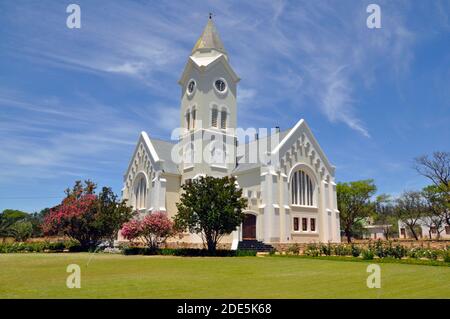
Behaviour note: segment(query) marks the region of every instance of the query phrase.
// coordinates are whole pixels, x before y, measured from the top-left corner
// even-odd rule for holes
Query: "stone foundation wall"
[[[419,247],[424,248],[440,249],[444,249],[450,246],[450,240],[442,240],[438,241],[434,240],[418,240],[420,241],[406,239],[404,240],[393,240],[391,244],[395,245],[399,244],[407,248]],[[297,245],[301,253],[305,250],[309,244],[307,243],[275,243],[271,244],[276,250],[280,252],[287,252],[290,246]],[[376,240],[356,240],[351,242],[361,248],[367,248],[371,242],[372,245],[376,243]],[[345,241],[340,244],[331,244],[332,247],[339,245],[347,244]],[[386,240],[382,242],[387,242]]]
[[[174,249],[179,248],[191,248],[198,249],[207,248],[202,243],[198,243],[178,242],[167,242],[160,247],[163,248],[170,248]],[[143,242],[133,241],[135,242],[131,243],[128,241],[120,241],[115,244],[122,245],[127,245],[140,247],[144,247],[144,243]],[[217,245],[217,249],[224,250],[230,250],[231,248],[231,243],[220,243],[218,244]]]
[[[418,240],[420,241],[405,239],[399,240],[393,240],[391,244],[395,245],[399,244],[407,248],[418,247],[425,248],[440,249],[444,249],[450,246],[450,240],[442,240],[438,241],[434,240]],[[202,243],[174,242],[167,242],[161,247],[166,248],[195,248],[200,249],[205,248]],[[297,245],[301,253],[306,249],[309,243],[274,243],[270,244],[279,252],[287,252],[290,246]],[[375,244],[376,240],[354,240],[352,243],[362,248],[367,248],[370,243]],[[223,249],[227,250],[231,249],[231,243],[220,243],[217,245],[217,249]],[[135,246],[143,246],[143,243],[134,242],[132,245]],[[334,246],[347,244],[345,241],[340,244],[333,243],[330,245],[334,247]],[[128,241],[124,241],[119,244],[130,244]]]

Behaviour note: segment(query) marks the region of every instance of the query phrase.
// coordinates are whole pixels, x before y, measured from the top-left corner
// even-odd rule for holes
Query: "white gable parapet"
[[[160,210],[165,211],[165,198],[166,180],[161,176],[164,166],[164,162],[157,153],[147,133],[142,131],[127,170],[124,176],[124,185],[122,191],[122,198],[128,200],[128,204],[136,208],[136,204],[134,199],[136,195],[134,191],[136,182],[142,175],[145,180],[146,189],[145,204],[145,211]]]
[[[303,147],[306,155],[310,158],[312,166],[318,166],[322,165],[326,168],[330,175],[334,176],[335,167],[331,165],[311,131],[305,120],[301,118],[297,123],[272,152],[272,156],[277,156],[281,159],[290,152],[294,152]],[[315,159],[317,163],[313,163]]]
[[[128,177],[133,168],[133,165],[137,159],[136,157],[141,146],[144,148],[149,158],[148,158],[154,170],[161,170],[164,161],[159,157],[148,135],[145,131],[142,131],[140,135],[135,149],[132,157],[125,174],[124,175],[124,181]]]

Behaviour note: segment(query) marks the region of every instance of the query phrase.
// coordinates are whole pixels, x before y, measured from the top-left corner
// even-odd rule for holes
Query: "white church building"
[[[237,125],[237,87],[240,79],[231,66],[228,55],[211,18],[192,50],[179,81],[181,89],[180,118],[180,127],[177,131],[177,139],[170,142],[154,138],[145,132],[141,133],[124,178],[122,197],[143,215],[156,211],[164,211],[172,218],[177,212],[176,204],[180,198],[181,186],[188,181],[206,175],[218,177],[234,176],[248,201],[245,220],[231,235],[222,239],[222,243],[236,247],[241,240],[256,240],[267,244],[303,242],[340,242],[340,224],[336,197],[335,168],[329,161],[305,121],[301,118],[292,128],[281,131],[277,127],[267,134],[259,129],[240,129]],[[202,242],[199,235],[186,233],[183,237],[171,239],[189,244],[198,244]]]

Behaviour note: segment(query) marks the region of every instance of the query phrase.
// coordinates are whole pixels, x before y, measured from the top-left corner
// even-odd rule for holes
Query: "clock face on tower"
[[[224,80],[223,79],[219,79],[217,80],[216,80],[214,84],[216,89],[220,92],[222,93],[225,92],[226,88],[226,84]]]
[[[188,94],[192,94],[194,92],[196,84],[194,80],[190,80],[188,84],[187,89]]]

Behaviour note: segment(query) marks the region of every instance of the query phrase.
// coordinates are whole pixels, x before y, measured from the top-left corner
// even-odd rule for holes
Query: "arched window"
[[[313,182],[309,175],[302,170],[297,170],[293,175],[291,181],[291,203],[295,205],[310,206],[314,206],[314,191]]]
[[[221,129],[226,129],[227,123],[227,112],[226,110],[222,110],[221,113]]]
[[[215,108],[214,107],[211,111],[211,126],[213,127],[217,127],[218,123],[218,110]]]
[[[195,129],[196,115],[196,109],[194,109],[196,108],[192,109],[192,129]]]
[[[190,114],[189,110],[186,114],[186,124],[187,130],[190,130]]]
[[[141,177],[136,184],[135,191],[135,207],[138,209],[144,209],[146,205],[146,199],[147,195],[146,182],[145,177]]]

